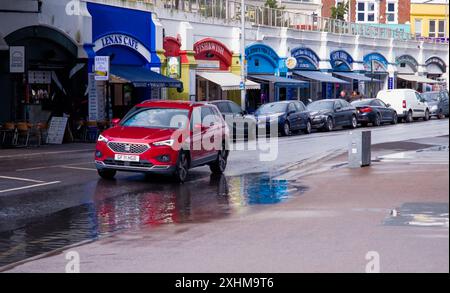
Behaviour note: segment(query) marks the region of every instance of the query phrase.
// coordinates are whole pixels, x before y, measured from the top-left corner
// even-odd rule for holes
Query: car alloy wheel
[[[310,134],[312,131],[312,125],[310,120],[308,120],[306,126],[305,132],[306,134]]]
[[[187,178],[189,166],[188,159],[185,152],[183,151],[181,151],[179,155],[178,161],[176,167],[176,179],[181,183],[185,182],[186,178]]]
[[[391,123],[391,124],[395,124],[394,125],[398,123],[398,117],[396,113],[393,114],[393,119]]]
[[[428,108],[425,113],[424,120],[425,121],[426,121],[430,120],[430,116]]]
[[[291,131],[290,130],[290,126],[288,122],[285,122],[283,128],[283,135],[285,136],[289,136]]]
[[[328,117],[326,123],[326,130],[329,131],[333,131],[334,127],[334,123],[332,118],[330,117]]]
[[[409,123],[413,122],[413,118],[412,111],[409,111],[406,118],[406,122]]]
[[[214,162],[210,164],[210,169],[213,174],[221,174],[225,171],[227,164],[227,156],[228,158],[226,147],[225,149],[225,144],[222,145],[222,151],[221,149],[218,153],[217,159]]]
[[[358,124],[356,116],[352,115],[351,126],[353,129],[357,128],[357,124]]]
[[[381,124],[381,118],[379,114],[377,114],[375,119],[374,126],[380,126]]]

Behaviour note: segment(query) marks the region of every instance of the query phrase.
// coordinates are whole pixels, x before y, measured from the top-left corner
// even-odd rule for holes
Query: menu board
[[[62,144],[68,120],[68,118],[66,117],[52,117],[48,130],[47,140],[47,144]]]

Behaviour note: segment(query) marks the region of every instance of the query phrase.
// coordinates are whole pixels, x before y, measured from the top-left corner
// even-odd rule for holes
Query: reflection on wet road
[[[75,206],[33,217],[13,218],[21,208],[19,200],[16,207],[0,211],[0,267],[21,260],[86,240],[94,240],[121,230],[156,226],[169,223],[203,222],[222,218],[232,214],[246,212],[254,205],[267,205],[279,203],[294,195],[300,195],[306,189],[297,183],[284,180],[276,180],[266,174],[248,174],[234,177],[215,176],[195,178],[183,185],[173,184],[170,179],[158,177],[146,180],[143,176],[137,175],[121,178],[117,181],[109,181],[99,180],[82,187],[86,193],[85,202]],[[53,197],[42,196],[41,200],[51,201]]]

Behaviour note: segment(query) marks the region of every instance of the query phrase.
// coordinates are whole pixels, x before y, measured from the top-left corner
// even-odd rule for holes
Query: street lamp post
[[[241,30],[240,51],[241,59],[241,82],[240,86],[241,92],[241,106],[242,110],[246,110],[246,93],[245,84],[246,76],[245,55],[245,0],[242,0],[241,5]]]

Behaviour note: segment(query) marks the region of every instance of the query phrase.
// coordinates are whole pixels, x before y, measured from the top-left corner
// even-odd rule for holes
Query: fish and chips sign
[[[109,56],[95,56],[95,63],[94,67],[95,75],[95,80],[98,81],[108,81],[109,79],[110,64],[109,63]]]

